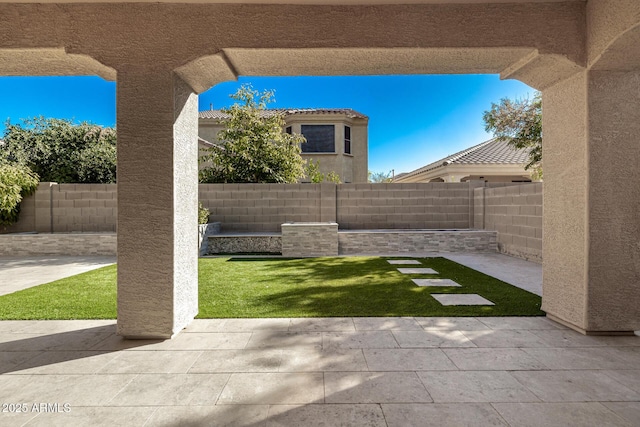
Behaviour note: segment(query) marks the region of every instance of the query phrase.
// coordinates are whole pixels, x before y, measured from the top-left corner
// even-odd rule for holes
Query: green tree
[[[314,160],[309,160],[305,167],[305,175],[310,179],[311,183],[331,182],[333,183],[340,184],[341,180],[339,176],[336,172],[332,171],[326,174],[326,175],[320,172],[320,164],[319,160],[314,163]]]
[[[388,183],[392,182],[392,173],[391,171],[387,173],[381,172],[376,172],[368,171],[368,181],[371,183]]]
[[[84,122],[75,126],[70,120],[38,117],[36,118],[23,120],[21,124],[13,124],[7,122],[3,138],[4,142],[0,147],[0,162],[27,166],[40,177],[40,181],[48,181],[62,183],[113,183],[116,179],[116,131],[112,128],[105,128]]]
[[[502,99],[498,104],[493,103],[490,110],[484,112],[483,118],[486,130],[492,132],[497,139],[508,142],[513,147],[519,149],[529,149],[529,161],[524,169],[532,171],[532,178],[537,179],[542,179],[542,100],[540,92],[536,92],[533,99],[523,99],[513,101],[507,98]]]
[[[285,124],[283,114],[264,114],[267,104],[272,102],[274,91],[257,92],[249,85],[242,85],[232,98],[242,103],[223,110],[229,117],[223,120],[224,128],[218,134],[218,141],[201,159],[206,165],[200,172],[200,182],[211,183],[294,183],[304,176],[304,161],[301,156],[300,144],[305,142],[304,136],[297,134],[288,134],[283,131]]]
[[[25,166],[4,163],[0,165],[0,225],[6,226],[17,222],[20,210],[20,203],[24,197],[31,195],[36,191],[39,181],[38,176]]]

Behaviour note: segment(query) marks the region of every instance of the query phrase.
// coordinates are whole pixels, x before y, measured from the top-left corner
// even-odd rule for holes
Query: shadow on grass
[[[421,258],[421,267],[429,267],[438,271],[438,275],[408,275],[399,273],[396,265],[389,264],[385,258],[369,257],[341,258],[275,259],[253,258],[236,258],[215,261],[215,267],[201,262],[200,291],[200,318],[213,317],[322,317],[363,316],[527,316],[544,314],[540,309],[540,297],[443,258]],[[494,302],[496,306],[443,306],[432,297],[431,293],[441,294],[448,293],[478,294]],[[418,287],[410,279],[423,277],[438,278],[449,278],[459,283],[462,287]]]

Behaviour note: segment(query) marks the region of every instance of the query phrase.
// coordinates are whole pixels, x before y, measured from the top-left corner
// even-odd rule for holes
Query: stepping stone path
[[[438,274],[438,272],[430,268],[398,268],[398,271],[403,274]]]
[[[387,260],[388,263],[394,265],[420,265],[421,263],[419,261],[415,260]]]
[[[486,299],[479,295],[475,294],[432,294],[430,295],[443,305],[447,306],[456,305],[495,305],[494,303]]]
[[[424,287],[461,287],[461,285],[454,281],[450,279],[411,279],[417,286]]]
[[[495,305],[494,303],[477,294],[432,294],[430,295],[441,304],[445,306],[472,305]],[[417,286],[424,287],[461,287],[461,285],[450,279],[411,279]],[[431,268],[398,268],[397,270],[403,274],[440,274]],[[414,265],[421,263],[416,260],[387,260],[388,263],[394,265]]]

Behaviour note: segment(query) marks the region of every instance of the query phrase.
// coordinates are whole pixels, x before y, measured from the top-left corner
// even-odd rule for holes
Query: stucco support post
[[[640,330],[640,202],[640,108],[640,71],[584,71],[543,91],[544,124],[544,171],[543,308],[551,318],[587,334],[614,334]]]
[[[197,170],[197,97],[186,83],[170,71],[143,68],[119,70],[117,82],[118,179],[118,313],[117,328],[118,334],[130,338],[171,338],[189,324],[197,313],[197,247],[198,243],[197,210],[198,193]]]

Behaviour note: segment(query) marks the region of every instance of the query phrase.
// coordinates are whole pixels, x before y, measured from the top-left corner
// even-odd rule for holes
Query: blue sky
[[[322,77],[242,77],[236,82],[224,82],[200,95],[199,102],[200,110],[209,109],[211,102],[216,109],[232,104],[228,95],[235,92],[241,84],[250,82],[256,90],[275,89],[275,101],[270,108],[351,108],[369,116],[369,169],[375,172],[407,172],[450,154],[479,143],[492,137],[484,131],[482,113],[504,97],[514,98],[533,97],[533,89],[522,83],[514,80],[501,81],[497,75],[416,75],[412,76]],[[65,118],[108,126],[115,126],[115,83],[105,81],[98,77],[1,77],[0,82],[0,133],[4,132],[5,120],[17,122],[21,119],[41,115],[48,117]]]

